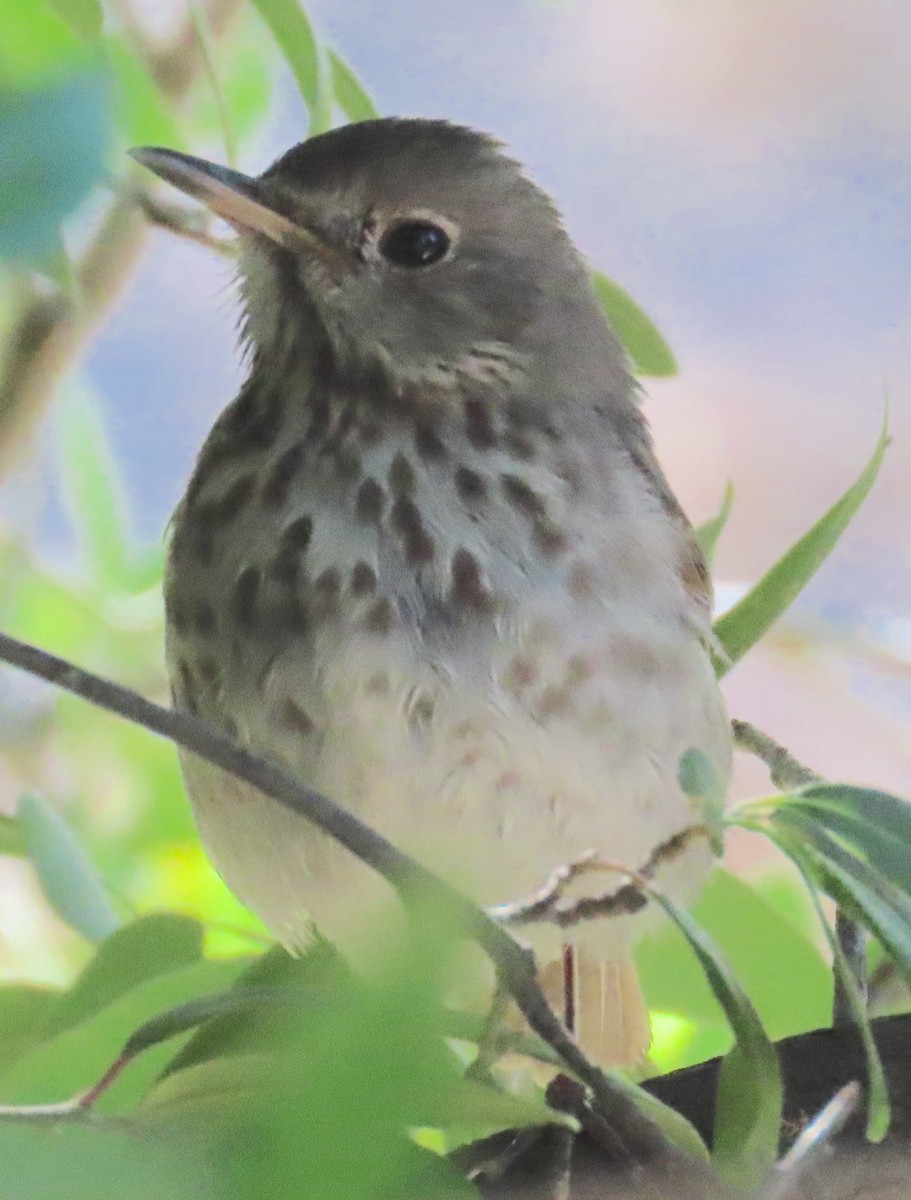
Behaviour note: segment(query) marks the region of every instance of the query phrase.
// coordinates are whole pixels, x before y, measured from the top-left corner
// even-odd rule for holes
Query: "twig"
[[[56,379],[77,360],[85,344],[129,278],[143,245],[146,224],[131,198],[114,197],[74,273],[81,302],[77,307],[61,295],[47,296],[31,290],[7,338],[0,374],[0,475],[17,463],[16,446],[41,418],[51,398]],[[137,49],[149,63],[162,94],[176,106],[187,97],[203,66],[203,53],[193,23],[188,19],[170,47],[159,51],[137,36]],[[208,28],[215,41],[224,34],[244,0],[210,0],[206,10]]]
[[[801,763],[782,745],[750,723],[736,719],[731,722],[735,746],[739,749],[757,756],[768,768],[772,782],[781,792],[822,780],[820,776]]]
[[[784,747],[767,734],[746,721],[732,720],[732,728],[735,745],[740,749],[755,755],[767,765],[772,783],[782,791],[786,791],[822,781],[822,777],[800,762]],[[836,936],[858,990],[865,1003],[868,998],[867,934],[864,929],[839,908],[836,912]],[[838,971],[834,971],[833,1026],[850,1025],[854,1023],[852,1004]]]
[[[784,1200],[793,1190],[800,1180],[828,1148],[832,1141],[844,1128],[857,1109],[861,1098],[861,1088],[858,1082],[852,1081],[840,1089],[829,1103],[806,1126],[785,1155],[777,1164],[772,1176],[761,1190],[756,1200]]]
[[[608,1076],[590,1062],[551,1009],[538,982],[533,956],[477,905],[332,800],[306,787],[289,771],[246,750],[222,732],[192,714],[160,707],[126,688],[85,671],[66,660],[0,633],[0,659],[150,730],[232,774],[307,819],[388,880],[405,902],[415,895],[428,898],[453,917],[460,928],[484,949],[533,1031],[555,1050],[569,1070],[591,1090],[599,1107],[621,1137],[631,1170],[646,1161],[689,1172],[702,1167],[670,1142],[663,1133]],[[714,1187],[717,1181],[713,1172],[706,1173],[707,1186]]]
[[[224,257],[236,257],[235,239],[217,237],[212,231],[212,222],[206,210],[167,201],[139,186],[123,181],[113,181],[112,185],[125,197],[130,199],[140,210],[148,222],[185,239],[195,242]]]
[[[593,851],[555,869],[541,887],[524,900],[496,906],[488,912],[504,925],[522,925],[539,921],[546,921],[565,928],[599,917],[636,913],[648,903],[642,884],[653,879],[661,865],[677,857],[693,839],[710,837],[710,831],[704,824],[687,827],[658,846],[643,865],[633,868],[611,861]],[[565,893],[570,884],[585,874],[608,872],[628,877],[629,881],[611,892],[563,903]]]

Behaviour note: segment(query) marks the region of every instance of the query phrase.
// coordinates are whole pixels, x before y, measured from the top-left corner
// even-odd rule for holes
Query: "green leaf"
[[[173,108],[162,95],[147,66],[123,39],[110,37],[104,41],[105,55],[114,77],[114,107],[118,129],[123,140],[130,145],[145,144],[162,145],[177,149],[185,148],[186,142]]]
[[[120,922],[88,857],[71,829],[59,812],[35,793],[27,793],[20,798],[17,814],[29,858],[35,869],[43,893],[60,918],[90,941],[101,941],[119,928]]]
[[[52,5],[44,0],[4,0],[0,44],[0,83],[26,83],[63,66],[69,66],[80,51],[80,40],[73,28]]]
[[[293,74],[310,115],[310,136],[329,129],[332,122],[331,102],[332,92],[331,77],[323,50],[319,44],[308,16],[298,0],[252,0],[253,5],[269,28]]]
[[[695,954],[734,1033],[737,1042],[723,1061],[719,1077],[713,1138],[713,1163],[722,1175],[734,1186],[747,1190],[758,1185],[772,1168],[777,1157],[782,1117],[783,1091],[777,1055],[750,1000],[707,932],[686,912],[655,887],[649,887],[649,895],[660,905],[683,934]]]
[[[348,63],[331,48],[328,53],[332,77],[332,83],[335,102],[350,122],[355,123],[378,118],[380,115],[371,98]]]
[[[134,1131],[85,1124],[57,1123],[50,1129],[46,1123],[20,1121],[0,1124],[0,1160],[3,1164],[3,1200],[103,1200],[202,1200],[224,1194],[211,1185],[212,1162],[200,1147],[192,1147],[175,1135],[167,1140],[138,1137]]]
[[[695,529],[695,534],[707,564],[710,569],[713,565],[718,541],[727,523],[732,509],[734,497],[734,490],[732,485],[729,481],[725,487],[721,505],[716,515],[703,523]]]
[[[628,292],[602,272],[593,272],[593,281],[596,294],[601,302],[608,320],[631,360],[633,368],[637,374],[656,377],[664,377],[676,374],[678,369],[676,361],[670,348],[654,324]]]
[[[109,136],[108,86],[101,73],[84,70],[30,90],[0,86],[0,162],[4,163],[0,179],[0,260],[39,265],[57,249],[59,224],[73,213],[101,176],[105,149]]]
[[[205,73],[218,113],[220,130],[224,144],[226,161],[230,167],[237,168],[238,137],[234,126],[230,107],[224,89],[220,62],[211,36],[207,17],[197,0],[187,0],[190,17],[195,29],[202,51]]]
[[[67,513],[75,531],[78,545],[92,580],[105,593],[126,589],[129,577],[129,523],[126,511],[125,491],[120,481],[118,466],[105,433],[96,395],[85,385],[68,387],[58,418],[58,440],[60,459],[60,474]]]
[[[333,947],[317,936],[306,952],[300,956],[291,956],[283,947],[275,946],[253,962],[237,979],[233,990],[236,994],[221,998],[206,997],[204,1001],[224,1006],[222,1010],[209,1013],[200,1029],[168,1066],[168,1073],[215,1058],[269,1050],[286,1034],[288,1027],[296,1027],[300,1020],[300,1013],[294,1011],[293,999],[296,995],[305,1006],[336,992],[350,980],[347,966]],[[282,992],[288,998],[283,1015],[274,1000]]]
[[[51,0],[52,5],[78,36],[88,39],[94,39],[100,36],[102,29],[104,13],[99,0]]]
[[[811,529],[769,570],[749,592],[714,624],[715,633],[729,661],[716,660],[716,673],[723,676],[763,635],[796,598],[829,555],[875,482],[888,444],[888,412],[886,412],[874,452],[857,480]]]
[[[792,853],[796,851],[816,883],[853,917],[873,932],[893,959],[906,981],[911,982],[911,897],[833,838],[821,822],[788,806],[782,806],[771,813],[767,821],[777,836],[788,842]]]
[[[46,1018],[58,1003],[61,993],[55,989],[37,987],[25,984],[13,984],[0,988],[0,1073],[6,1071],[20,1056],[28,1051],[41,1039]]]
[[[798,879],[768,876],[747,883],[716,865],[693,909],[693,916],[719,946],[749,996],[770,1036],[776,1040],[823,1026],[830,1020],[832,1005],[832,974],[811,937],[805,934],[808,900]],[[636,950],[636,962],[650,1009],[661,1014],[672,1014],[693,1024],[693,1041],[672,1058],[660,1060],[663,1071],[683,1066],[725,1051],[730,1042],[721,1010],[682,935],[668,922],[645,935]],[[785,884],[793,919],[784,915],[766,899],[766,892],[775,893],[779,905]],[[781,988],[781,978],[790,980],[789,989]]]
[[[276,57],[274,40],[260,19],[245,7],[237,27],[218,47],[221,87],[237,137],[243,139],[260,129],[269,112],[273,96]],[[194,138],[218,136],[222,123],[211,88],[199,86],[195,91],[188,123]]]
[[[681,788],[687,796],[699,802],[702,819],[709,828],[712,848],[717,858],[724,854],[724,816],[725,792],[714,766],[706,753],[699,748],[691,747],[681,757],[678,770],[678,778]]]
[[[0,813],[0,854],[20,856],[26,853],[26,848],[22,830],[16,819]]]
[[[69,991],[61,995],[53,1011],[48,1013],[43,1028],[44,1037],[52,1036],[85,1020],[113,1003],[126,993],[151,979],[193,965],[201,960],[203,945],[203,930],[197,921],[175,914],[163,913],[144,916],[117,930],[104,941]]]
[[[803,855],[793,842],[773,836],[772,841],[790,858],[802,875],[818,920],[829,943],[835,968],[844,991],[848,998],[855,1024],[859,1032],[864,1049],[867,1072],[865,1107],[867,1115],[866,1135],[869,1141],[878,1142],[885,1137],[890,1125],[891,1109],[884,1069],[873,1035],[868,1011],[837,937],[822,908]]]
[[[163,1010],[204,994],[230,987],[242,963],[203,961],[178,970],[154,976],[118,997],[112,1004],[40,1043],[20,1058],[0,1077],[0,1097],[7,1104],[53,1103],[73,1097],[95,1084],[115,1061],[134,1030]],[[97,1107],[100,1114],[127,1111],[143,1096],[172,1053],[172,1047],[162,1045],[141,1056],[102,1097]]]

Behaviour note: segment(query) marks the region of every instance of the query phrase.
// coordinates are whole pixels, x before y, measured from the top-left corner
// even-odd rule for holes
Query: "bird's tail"
[[[547,964],[541,971],[541,981],[548,998],[558,1013],[564,1013],[570,1019],[576,1039],[587,1056],[606,1069],[637,1064],[646,1056],[650,1041],[650,1029],[647,1010],[634,963],[630,955],[607,961],[588,955],[579,946],[573,946],[565,961]]]

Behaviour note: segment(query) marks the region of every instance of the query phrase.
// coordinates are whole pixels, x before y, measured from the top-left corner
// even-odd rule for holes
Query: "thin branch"
[[[782,745],[747,721],[733,720],[731,723],[735,747],[758,757],[768,768],[772,782],[781,792],[822,780],[820,776],[800,762]]]
[[[31,290],[6,342],[0,373],[0,476],[18,463],[18,444],[39,422],[50,401],[57,378],[77,361],[86,343],[131,276],[142,248],[147,227],[132,198],[114,197],[75,271],[76,289],[82,297],[78,307],[59,294],[50,297]],[[186,99],[204,66],[204,56],[192,20],[187,20],[169,48],[159,51],[140,39],[137,49],[149,63],[162,94],[176,106]],[[205,13],[209,29],[215,41],[224,34],[244,0],[210,0]]]
[[[554,1049],[570,1071],[590,1088],[600,1109],[622,1140],[631,1170],[646,1160],[672,1171],[701,1171],[708,1186],[715,1187],[717,1176],[671,1143],[662,1132],[609,1077],[591,1063],[550,1008],[538,982],[533,956],[477,905],[332,800],[306,787],[290,771],[250,752],[206,722],[190,714],[161,707],[126,688],[85,671],[66,660],[0,633],[0,659],[166,738],[251,785],[317,826],[382,876],[394,887],[405,902],[415,895],[427,898],[453,917],[464,933],[484,949],[533,1031]]]
[[[555,869],[541,887],[523,900],[494,907],[489,911],[501,924],[522,925],[545,920],[564,929],[595,918],[635,913],[646,905],[648,898],[642,886],[653,879],[661,865],[674,859],[695,839],[711,837],[708,826],[700,824],[687,827],[658,846],[643,865],[633,868],[610,860],[592,851]],[[567,888],[583,875],[604,872],[627,876],[627,882],[610,892],[563,903]]]
[[[212,220],[207,210],[199,207],[192,208],[186,205],[166,200],[142,187],[125,181],[115,180],[111,185],[123,196],[131,200],[150,224],[160,227],[177,236],[200,244],[220,256],[232,258],[236,257],[236,239],[219,237],[212,232]]]
[[[743,751],[754,754],[767,766],[773,784],[783,792],[823,781],[822,777],[800,762],[783,746],[767,734],[746,721],[732,720],[732,728],[735,746]],[[866,1004],[868,998],[867,933],[862,927],[839,908],[836,912],[836,936],[857,989]],[[854,1024],[852,999],[847,993],[840,973],[836,970],[834,974],[833,1025],[837,1026]]]

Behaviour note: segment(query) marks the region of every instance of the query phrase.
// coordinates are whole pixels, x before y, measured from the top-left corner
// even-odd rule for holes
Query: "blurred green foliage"
[[[456,1022],[446,1003],[456,949],[440,922],[405,941],[391,938],[383,969],[369,977],[353,975],[324,942],[297,960],[275,947],[261,954],[266,933],[222,886],[198,849],[172,748],[63,694],[51,695],[15,680],[0,696],[0,750],[10,778],[22,782],[18,812],[0,818],[0,851],[28,860],[43,898],[30,901],[40,936],[0,955],[3,976],[57,980],[59,987],[13,981],[0,989],[0,1103],[55,1104],[91,1088],[117,1063],[91,1123],[52,1114],[0,1125],[4,1194],[14,1199],[184,1197],[467,1197],[477,1193],[440,1155],[462,1142],[500,1129],[556,1120],[533,1076],[499,1068],[484,1082],[467,1075],[484,1022]],[[703,798],[718,848],[729,823],[772,838],[800,868],[748,885],[718,867],[690,916],[668,906],[672,919],[645,938],[636,955],[655,1026],[650,1069],[663,1072],[724,1053],[714,1160],[734,1183],[750,1185],[768,1168],[777,1150],[781,1088],[770,1040],[827,1024],[832,1007],[832,973],[821,951],[831,933],[805,878],[873,930],[880,946],[911,983],[911,809],[905,801],[863,789],[820,785],[753,803],[722,819],[715,787],[697,757],[682,764],[688,791]],[[103,171],[121,175],[126,145],[158,143],[189,150],[219,135],[230,159],[263,127],[277,79],[290,73],[307,105],[311,132],[377,115],[369,94],[344,60],[322,42],[298,0],[250,0],[227,36],[215,42],[201,4],[189,15],[207,53],[186,103],[176,106],[115,5],[89,0],[5,0],[0,53],[0,302],[3,328],[11,326],[18,297],[62,284],[68,302],[78,304],[77,265],[66,264],[72,218],[85,221],[85,200],[104,208]],[[66,565],[45,563],[16,528],[0,528],[0,627],[163,701],[161,547],[136,541],[126,491],[105,432],[103,401],[84,378],[62,379],[55,423],[58,480],[72,528],[74,555]],[[720,672],[746,654],[818,569],[874,482],[886,445],[886,430],[857,482],[717,626]],[[593,284],[639,375],[675,372],[674,356],[657,328],[621,286],[597,273]],[[881,1136],[888,1113],[881,1072],[866,1030],[872,1087],[870,1132]],[[709,561],[731,509],[730,487],[718,514],[698,531]],[[652,1108],[673,1139],[698,1147],[696,1133]]]

